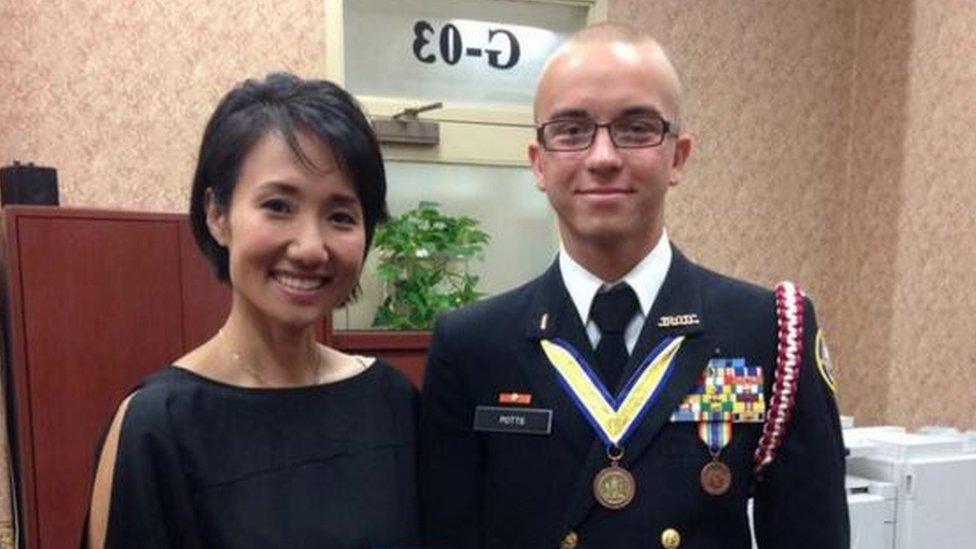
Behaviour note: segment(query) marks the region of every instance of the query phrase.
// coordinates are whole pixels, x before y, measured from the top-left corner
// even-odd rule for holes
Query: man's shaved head
[[[581,29],[551,55],[542,70],[535,96],[534,111],[536,122],[540,122],[540,98],[547,81],[547,77],[554,65],[569,63],[580,63],[586,60],[599,62],[599,59],[587,59],[586,54],[601,48],[612,48],[623,53],[638,50],[651,63],[657,66],[667,89],[661,91],[667,96],[672,112],[669,114],[676,126],[680,127],[683,98],[683,89],[678,73],[664,49],[651,35],[632,26],[620,23],[604,22]]]

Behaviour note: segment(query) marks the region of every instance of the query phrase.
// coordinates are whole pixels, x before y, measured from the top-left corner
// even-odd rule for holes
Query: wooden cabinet
[[[137,380],[206,339],[219,326],[228,311],[230,292],[211,275],[210,267],[194,244],[186,216],[11,206],[4,211],[6,249],[7,317],[12,405],[22,531],[28,547],[61,548],[77,545],[87,506],[97,443],[115,407]]]

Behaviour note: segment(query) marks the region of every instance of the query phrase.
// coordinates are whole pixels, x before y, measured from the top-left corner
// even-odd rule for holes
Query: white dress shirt
[[[672,252],[666,230],[663,229],[661,237],[653,249],[632,270],[616,281],[605,281],[588,271],[571,257],[561,243],[558,261],[563,282],[586,329],[587,335],[594,349],[600,341],[600,331],[596,324],[590,317],[590,308],[597,293],[606,291],[623,282],[629,284],[634,291],[639,301],[639,311],[629,323],[624,331],[624,338],[628,353],[632,352],[647,317],[664,281],[672,259]]]

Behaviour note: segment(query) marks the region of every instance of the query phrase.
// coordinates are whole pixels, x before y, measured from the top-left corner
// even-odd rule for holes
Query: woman
[[[275,73],[262,81],[246,81],[224,96],[205,129],[191,196],[190,215],[197,243],[232,290],[232,311],[215,337],[140,383],[118,408],[100,455],[93,492],[87,541],[91,547],[355,547],[409,543],[417,538],[415,474],[416,392],[403,376],[384,362],[351,355],[315,343],[315,325],[353,294],[376,223],[386,220],[385,173],[374,133],[352,97],[331,83]]]

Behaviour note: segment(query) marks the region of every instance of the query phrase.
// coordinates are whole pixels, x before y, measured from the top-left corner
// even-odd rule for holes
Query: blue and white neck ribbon
[[[677,336],[663,341],[643,359],[640,365],[617,396],[612,396],[594,371],[586,362],[578,351],[567,342],[558,338],[551,340],[543,339],[540,346],[557,373],[561,384],[607,446],[619,447],[639,425],[645,414],[657,400],[673,369],[673,360],[684,340],[684,336]]]

